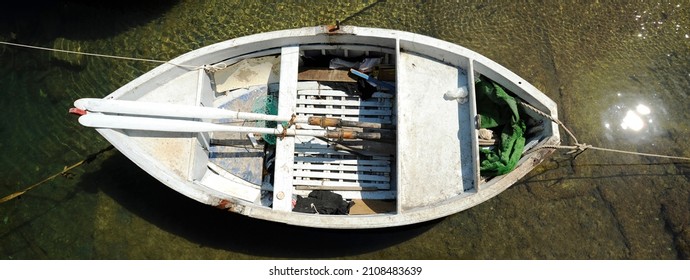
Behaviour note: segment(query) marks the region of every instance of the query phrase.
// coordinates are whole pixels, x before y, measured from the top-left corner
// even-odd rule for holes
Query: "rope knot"
[[[594,146],[584,143],[576,143],[575,146],[575,148],[565,154],[572,154],[576,153],[579,154],[590,148]]]

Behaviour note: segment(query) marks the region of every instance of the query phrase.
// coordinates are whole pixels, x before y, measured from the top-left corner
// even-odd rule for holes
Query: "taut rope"
[[[59,52],[73,54],[84,55],[98,57],[116,59],[138,61],[165,64],[169,64],[180,67],[189,68],[199,68],[204,66],[189,65],[179,64],[172,63],[168,61],[159,60],[128,57],[111,55],[74,51],[60,49],[41,47],[22,44],[0,41],[0,44],[19,47],[41,50],[48,51]]]
[[[642,156],[662,158],[682,160],[690,161],[690,158],[686,157],[672,156],[656,154],[636,152],[614,149],[598,147],[583,143],[580,143],[571,131],[560,120],[556,119],[525,102],[519,101],[520,104],[538,114],[547,118],[564,129],[569,136],[573,139],[574,145],[544,145],[534,149],[531,152],[541,149],[547,148],[558,149],[566,149],[570,150],[567,154],[581,153],[588,149],[627,154]]]

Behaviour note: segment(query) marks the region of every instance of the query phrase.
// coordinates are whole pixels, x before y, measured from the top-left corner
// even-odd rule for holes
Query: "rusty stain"
[[[222,199],[216,207],[220,209],[224,209],[228,208],[228,204],[230,203],[228,200]]]
[[[221,209],[225,209],[231,212],[242,213],[244,209],[244,206],[231,201],[226,199],[221,199],[217,205],[216,204],[216,208]]]

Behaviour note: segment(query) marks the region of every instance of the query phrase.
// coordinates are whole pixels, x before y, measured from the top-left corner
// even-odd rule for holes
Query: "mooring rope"
[[[0,41],[0,44],[19,47],[48,51],[67,53],[71,54],[84,55],[105,58],[146,62],[164,64],[169,64],[180,67],[197,69],[200,68],[205,68],[204,66],[177,64],[162,60],[148,59],[130,57],[110,55],[101,54],[85,52],[67,50],[51,48],[35,46],[8,42]]]
[[[69,166],[64,167],[63,170],[44,179],[39,182],[24,188],[22,190],[9,195],[2,198],[0,198],[0,204],[4,203],[18,197],[31,190],[47,182],[52,180],[61,175],[65,175],[69,171],[75,168],[80,166],[85,163],[89,163],[95,159],[100,155],[114,148],[111,144],[110,146],[88,156],[84,159],[80,161]]]
[[[690,161],[690,157],[684,157],[663,155],[659,154],[645,153],[622,150],[598,147],[584,143],[580,143],[574,135],[571,130],[567,128],[563,122],[545,113],[533,106],[522,101],[519,101],[520,104],[538,114],[547,118],[564,129],[569,136],[573,139],[574,145],[545,145],[532,149],[530,152],[546,148],[557,149],[566,149],[571,150],[565,154],[579,154],[589,149],[610,152],[642,156],[662,158],[682,160]]]

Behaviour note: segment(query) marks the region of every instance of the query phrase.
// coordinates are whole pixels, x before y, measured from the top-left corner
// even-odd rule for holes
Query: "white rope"
[[[230,65],[228,65],[224,62],[219,63],[214,65],[209,65],[204,67],[205,70],[211,73],[215,73],[216,72],[224,69],[228,67]]]
[[[315,212],[316,214],[320,214],[318,210],[314,204],[315,203],[311,203],[310,205],[310,209],[311,207]]]
[[[82,52],[51,48],[41,47],[22,44],[0,41],[0,44],[19,47],[48,51],[59,52],[73,54],[85,55],[90,56],[125,60],[140,61],[154,63],[164,63],[169,64],[180,67],[191,68],[199,68],[204,66],[189,65],[179,64],[172,63],[168,61],[159,60],[128,57],[111,55],[107,55],[94,53]]]
[[[544,145],[534,149],[528,152],[534,152],[534,151],[546,148],[557,149],[567,149],[571,150],[565,154],[576,154],[576,156],[588,149],[634,155],[652,157],[672,159],[682,160],[686,160],[690,161],[690,158],[686,157],[672,156],[656,154],[636,152],[621,150],[598,147],[583,143],[579,143],[577,139],[574,135],[560,120],[556,119],[534,107],[524,102],[519,101],[520,104],[533,111],[540,115],[541,115],[556,123],[564,129],[573,140],[574,145],[570,146],[562,145]]]

